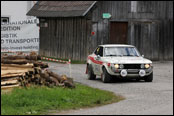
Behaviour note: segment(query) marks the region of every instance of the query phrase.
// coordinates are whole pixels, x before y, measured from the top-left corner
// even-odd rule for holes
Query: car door
[[[102,63],[103,51],[103,47],[98,47],[95,52],[95,58],[94,56],[95,61],[94,66],[94,73],[97,75],[101,75],[101,70],[100,69],[102,65],[103,61]]]

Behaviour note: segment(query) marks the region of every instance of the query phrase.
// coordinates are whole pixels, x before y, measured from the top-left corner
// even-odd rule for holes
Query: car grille
[[[124,64],[124,69],[140,69],[141,67],[140,68],[141,64]]]

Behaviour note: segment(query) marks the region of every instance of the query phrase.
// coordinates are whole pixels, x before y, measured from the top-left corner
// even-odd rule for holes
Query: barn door
[[[111,22],[110,25],[110,36],[109,43],[112,44],[127,44],[128,43],[127,40],[128,27],[128,23],[126,22]]]

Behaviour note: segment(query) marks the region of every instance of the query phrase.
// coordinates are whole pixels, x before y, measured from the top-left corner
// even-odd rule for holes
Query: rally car
[[[146,81],[147,82],[152,82],[153,80],[153,70],[152,61],[149,60],[143,57],[145,56],[143,54],[142,57],[136,48],[136,47],[132,45],[113,44],[107,45],[99,45],[92,54],[88,56],[87,60],[87,64],[86,73],[89,80],[93,80],[96,79],[96,76],[100,76],[102,81],[105,83],[111,82],[111,79],[114,78],[127,78],[140,80],[142,79]]]

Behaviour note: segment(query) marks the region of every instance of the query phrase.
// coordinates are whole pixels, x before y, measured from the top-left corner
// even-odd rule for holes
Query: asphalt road
[[[117,103],[115,103],[98,107],[75,110],[65,111],[57,113],[52,113],[50,114],[57,115],[106,115],[104,114],[113,115],[173,115],[173,61],[169,62],[154,62],[154,78],[153,82],[148,83],[143,81],[138,82],[134,81],[114,81],[113,83],[105,84],[98,78],[97,79],[97,80],[92,81],[87,79],[87,75],[85,73],[86,65],[84,64],[75,64],[71,65],[72,72],[72,76],[74,79],[74,81],[82,83],[88,85],[92,87],[106,90],[111,91],[117,94],[124,96],[126,99]],[[69,76],[70,74],[69,67],[70,66],[65,64],[49,63],[50,67],[51,70],[59,74],[65,74]]]

